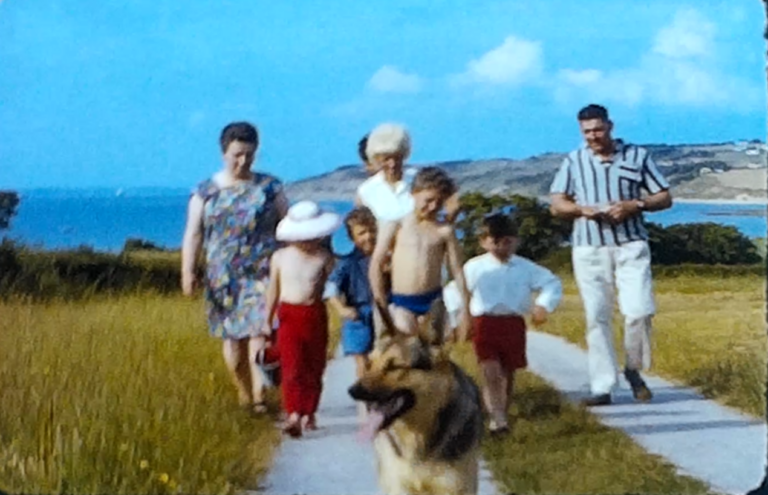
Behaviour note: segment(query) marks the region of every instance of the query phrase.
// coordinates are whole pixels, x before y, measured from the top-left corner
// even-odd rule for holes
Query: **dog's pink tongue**
[[[366,420],[362,425],[358,433],[359,442],[370,442],[375,436],[385,419],[383,413],[373,410],[367,411]]]

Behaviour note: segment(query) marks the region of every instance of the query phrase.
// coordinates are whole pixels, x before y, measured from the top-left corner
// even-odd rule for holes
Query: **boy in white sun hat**
[[[303,201],[291,206],[286,217],[277,225],[276,238],[288,244],[273,254],[270,266],[270,282],[267,294],[267,319],[263,330],[266,335],[271,333],[275,315],[279,321],[277,340],[280,356],[281,380],[283,407],[288,417],[283,431],[293,437],[301,437],[303,429],[313,430],[317,428],[315,416],[322,390],[322,378],[325,368],[328,337],[328,318],[322,296],[326,281],[333,268],[334,257],[323,241],[341,225],[341,217],[334,213],[322,211],[315,202]]]

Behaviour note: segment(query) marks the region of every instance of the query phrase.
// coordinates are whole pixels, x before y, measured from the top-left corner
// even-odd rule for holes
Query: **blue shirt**
[[[371,305],[373,299],[368,274],[370,258],[364,255],[359,249],[355,248],[352,253],[338,260],[326,284],[324,298],[343,296],[347,305],[356,308]]]

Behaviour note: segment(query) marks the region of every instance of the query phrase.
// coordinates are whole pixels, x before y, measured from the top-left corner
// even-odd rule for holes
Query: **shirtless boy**
[[[370,263],[370,278],[374,300],[386,324],[408,334],[416,334],[420,325],[429,317],[432,333],[432,343],[439,345],[443,340],[446,316],[442,296],[442,268],[445,260],[461,294],[462,318],[459,327],[459,337],[464,341],[469,335],[468,305],[470,297],[465,283],[459,246],[452,224],[438,222],[437,217],[445,201],[458,190],[450,177],[442,170],[436,167],[426,167],[419,170],[413,181],[412,190],[414,205],[413,211],[401,219],[383,225]],[[383,274],[383,270],[387,257],[391,251],[391,296],[387,295]]]
[[[325,305],[322,298],[325,284],[334,266],[334,257],[324,244],[324,239],[340,226],[341,220],[335,213],[322,212],[314,202],[304,201],[289,208],[287,216],[277,225],[276,238],[289,244],[272,255],[270,267],[270,283],[267,294],[266,321],[263,331],[267,336],[271,333],[275,316],[280,320],[277,338],[280,355],[283,406],[288,418],[283,431],[293,437],[300,437],[303,429],[313,430],[317,428],[315,416],[322,390],[322,377],[325,369],[328,337],[328,319]]]

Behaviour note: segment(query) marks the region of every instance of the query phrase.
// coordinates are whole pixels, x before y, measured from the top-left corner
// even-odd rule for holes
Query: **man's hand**
[[[192,296],[197,285],[196,280],[195,274],[190,272],[185,272],[182,272],[181,282],[182,291],[185,296]]]
[[[346,306],[338,311],[341,318],[351,321],[354,321],[359,319],[358,313],[353,307]]]
[[[639,209],[636,201],[630,200],[626,201],[620,201],[612,204],[606,213],[606,217],[613,223],[620,223],[630,216],[636,215],[639,211]]]
[[[531,321],[534,326],[538,327],[543,325],[547,322],[548,318],[548,313],[546,309],[541,306],[537,305],[533,307],[531,315]]]
[[[590,220],[598,220],[604,217],[604,213],[593,207],[580,207],[579,211],[581,216]]]

